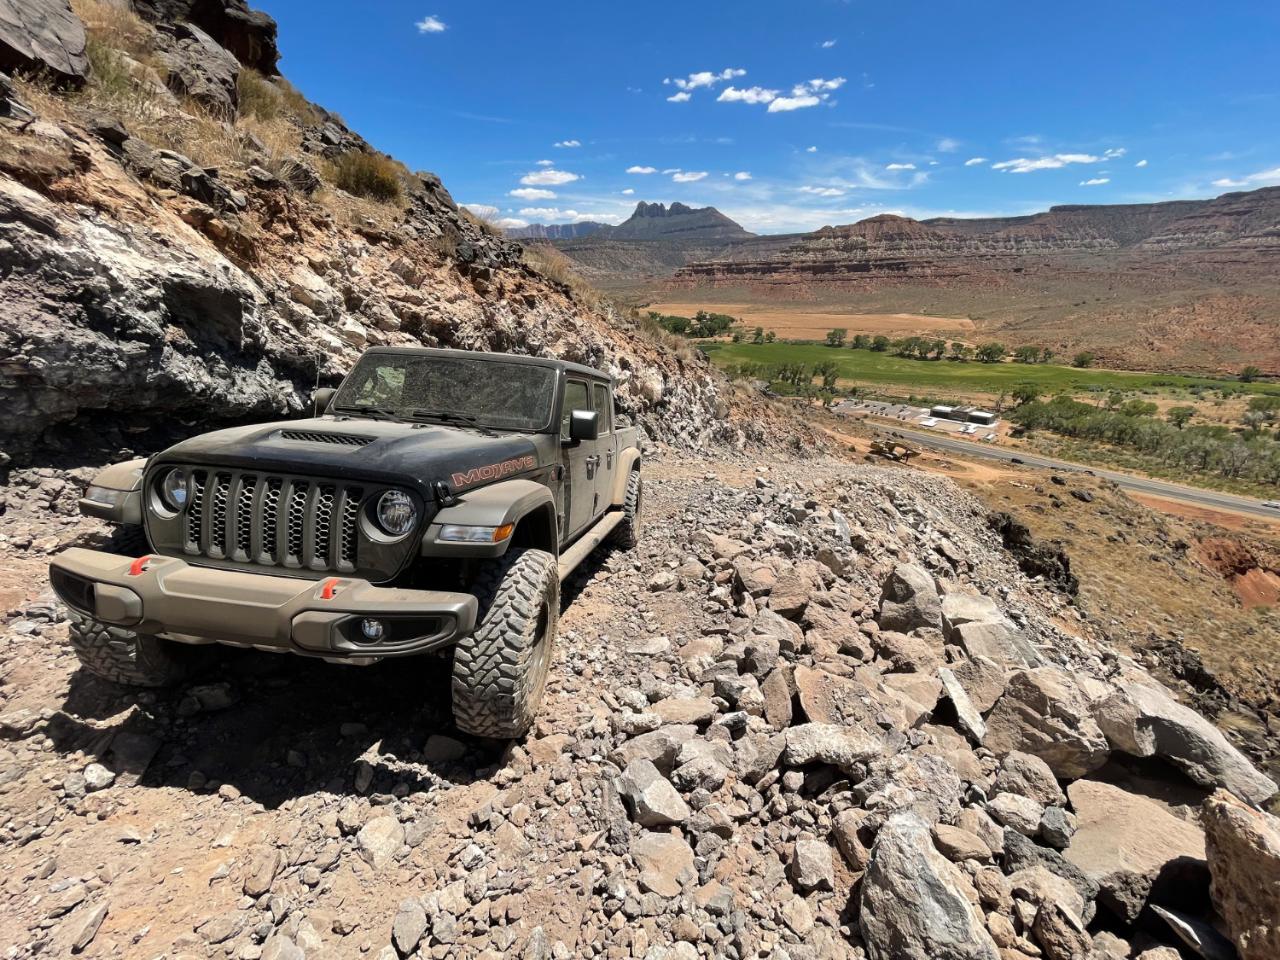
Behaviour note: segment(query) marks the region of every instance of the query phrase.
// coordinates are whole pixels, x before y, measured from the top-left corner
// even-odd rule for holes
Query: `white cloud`
[[[898,163],[890,163],[885,166],[885,169],[891,171],[899,171],[914,170],[916,169],[916,165],[912,163]]]
[[[1238,179],[1224,178],[1213,181],[1213,186],[1226,187],[1240,187],[1251,186],[1256,187],[1274,185],[1280,185],[1280,166],[1272,169],[1245,176]]]
[[[961,145],[959,141],[949,137],[945,137],[938,140],[936,144],[936,149],[940,152],[948,153],[955,152]]]
[[[667,175],[681,172],[681,168],[668,168],[661,171],[662,175]]]
[[[821,101],[818,96],[810,95],[788,97],[779,97],[771,101],[767,109],[768,113],[781,112],[788,112],[818,105]]]
[[[731,86],[725,88],[717,98],[717,102],[741,102],[751,104],[769,103],[778,97],[779,91],[767,89],[758,86],[742,89]]]
[[[1127,152],[1127,148],[1112,148],[1105,151],[1103,155],[1107,159],[1123,157]]]
[[[623,195],[629,196],[634,195],[635,191],[633,188],[627,188],[621,191],[622,196]]]
[[[550,190],[540,188],[526,187],[510,190],[508,196],[528,201],[552,199],[556,198],[556,193]]]
[[[649,166],[634,165],[626,169],[625,173],[632,174],[644,175],[656,173],[656,168]]]
[[[536,161],[536,165],[541,166],[547,167],[555,165],[553,160],[547,159],[543,159]]]
[[[830,49],[836,46],[838,40],[834,39],[823,40],[820,46],[824,49]]]
[[[581,142],[576,139],[568,139],[570,140],[559,141],[554,143],[554,147],[559,148],[575,148],[581,146]]]
[[[819,149],[815,146],[810,146],[806,148],[806,153],[817,153]]]
[[[798,192],[815,196],[830,198],[843,196],[846,191],[832,187],[820,187],[807,185],[798,188]]]
[[[504,229],[510,229],[526,227],[529,225],[528,221],[522,219],[509,217],[505,217],[492,221],[498,226]]]
[[[1097,178],[1091,178],[1080,182],[1079,186],[1097,186],[1106,184],[1110,182],[1110,178],[1102,177]]]
[[[665,99],[669,102],[681,103],[689,101],[691,98],[691,94],[685,91],[680,91]]]
[[[707,177],[708,173],[704,171],[692,172],[681,171],[673,173],[672,181],[676,183],[682,183],[695,182],[703,179]]]
[[[521,216],[545,222],[549,221],[576,222],[587,220],[594,220],[598,221],[619,219],[614,215],[578,211],[574,209],[562,209],[554,207],[529,207],[518,210]]]
[[[421,34],[440,33],[447,29],[447,25],[434,15],[430,15],[415,24],[418,30]]]
[[[1061,168],[1069,164],[1092,164],[1101,162],[1107,157],[1087,154],[1055,154],[1033,158],[1017,158],[992,164],[994,169],[1016,173],[1027,173],[1040,170]]]
[[[462,206],[478,216],[492,221],[500,211],[497,207],[491,205],[471,203],[464,203]]]
[[[1142,159],[1135,163],[1135,167],[1140,168],[1146,167],[1148,164],[1148,160]]]
[[[802,96],[808,93],[816,93],[833,91],[844,85],[847,81],[843,76],[829,79],[816,78],[796,85],[792,91],[794,96]]]
[[[548,168],[528,173],[521,177],[520,183],[529,186],[555,186],[576,181],[580,179],[579,175],[569,172]]]
[[[737,181],[748,181],[752,179],[751,173],[746,171],[739,171],[733,174],[733,178]]]
[[[734,79],[746,75],[746,70],[738,68],[727,68],[719,72],[703,71],[692,73],[686,78],[670,78],[664,79],[663,84],[673,84],[681,91],[693,90],[703,87],[711,87],[720,82]]]
[[[983,164],[988,162],[988,159],[984,157],[972,157],[964,162],[964,166],[974,166]]]

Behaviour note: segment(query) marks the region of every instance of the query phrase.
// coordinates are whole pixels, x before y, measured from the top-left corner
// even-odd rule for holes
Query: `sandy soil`
[[[858,333],[900,335],[932,333],[949,334],[974,331],[974,323],[966,318],[938,317],[904,313],[851,313],[832,310],[822,311],[776,304],[756,304],[673,301],[651,304],[645,309],[681,316],[691,316],[699,310],[727,314],[741,318],[746,327],[761,326],[784,339],[823,339],[831,329],[846,328],[851,336]]]

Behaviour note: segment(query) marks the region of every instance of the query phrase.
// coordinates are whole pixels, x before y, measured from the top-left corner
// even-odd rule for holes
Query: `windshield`
[[[551,420],[557,372],[551,367],[497,360],[421,355],[370,354],[361,358],[342,384],[333,404],[337,409],[351,411],[365,407],[404,418],[431,418],[507,429],[535,431],[547,428]]]

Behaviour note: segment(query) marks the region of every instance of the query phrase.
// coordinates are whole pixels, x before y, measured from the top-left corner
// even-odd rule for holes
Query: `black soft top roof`
[[[368,354],[384,354],[433,356],[476,359],[489,359],[547,367],[569,373],[574,373],[613,384],[613,377],[603,371],[572,362],[556,359],[487,351],[472,351],[435,348],[389,347],[371,347],[364,352]]]

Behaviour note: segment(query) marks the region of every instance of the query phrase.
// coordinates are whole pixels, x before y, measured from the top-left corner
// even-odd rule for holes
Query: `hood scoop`
[[[353,434],[307,431],[285,429],[280,431],[279,435],[281,439],[314,443],[333,444],[354,447],[362,447],[373,441],[374,437]]]

